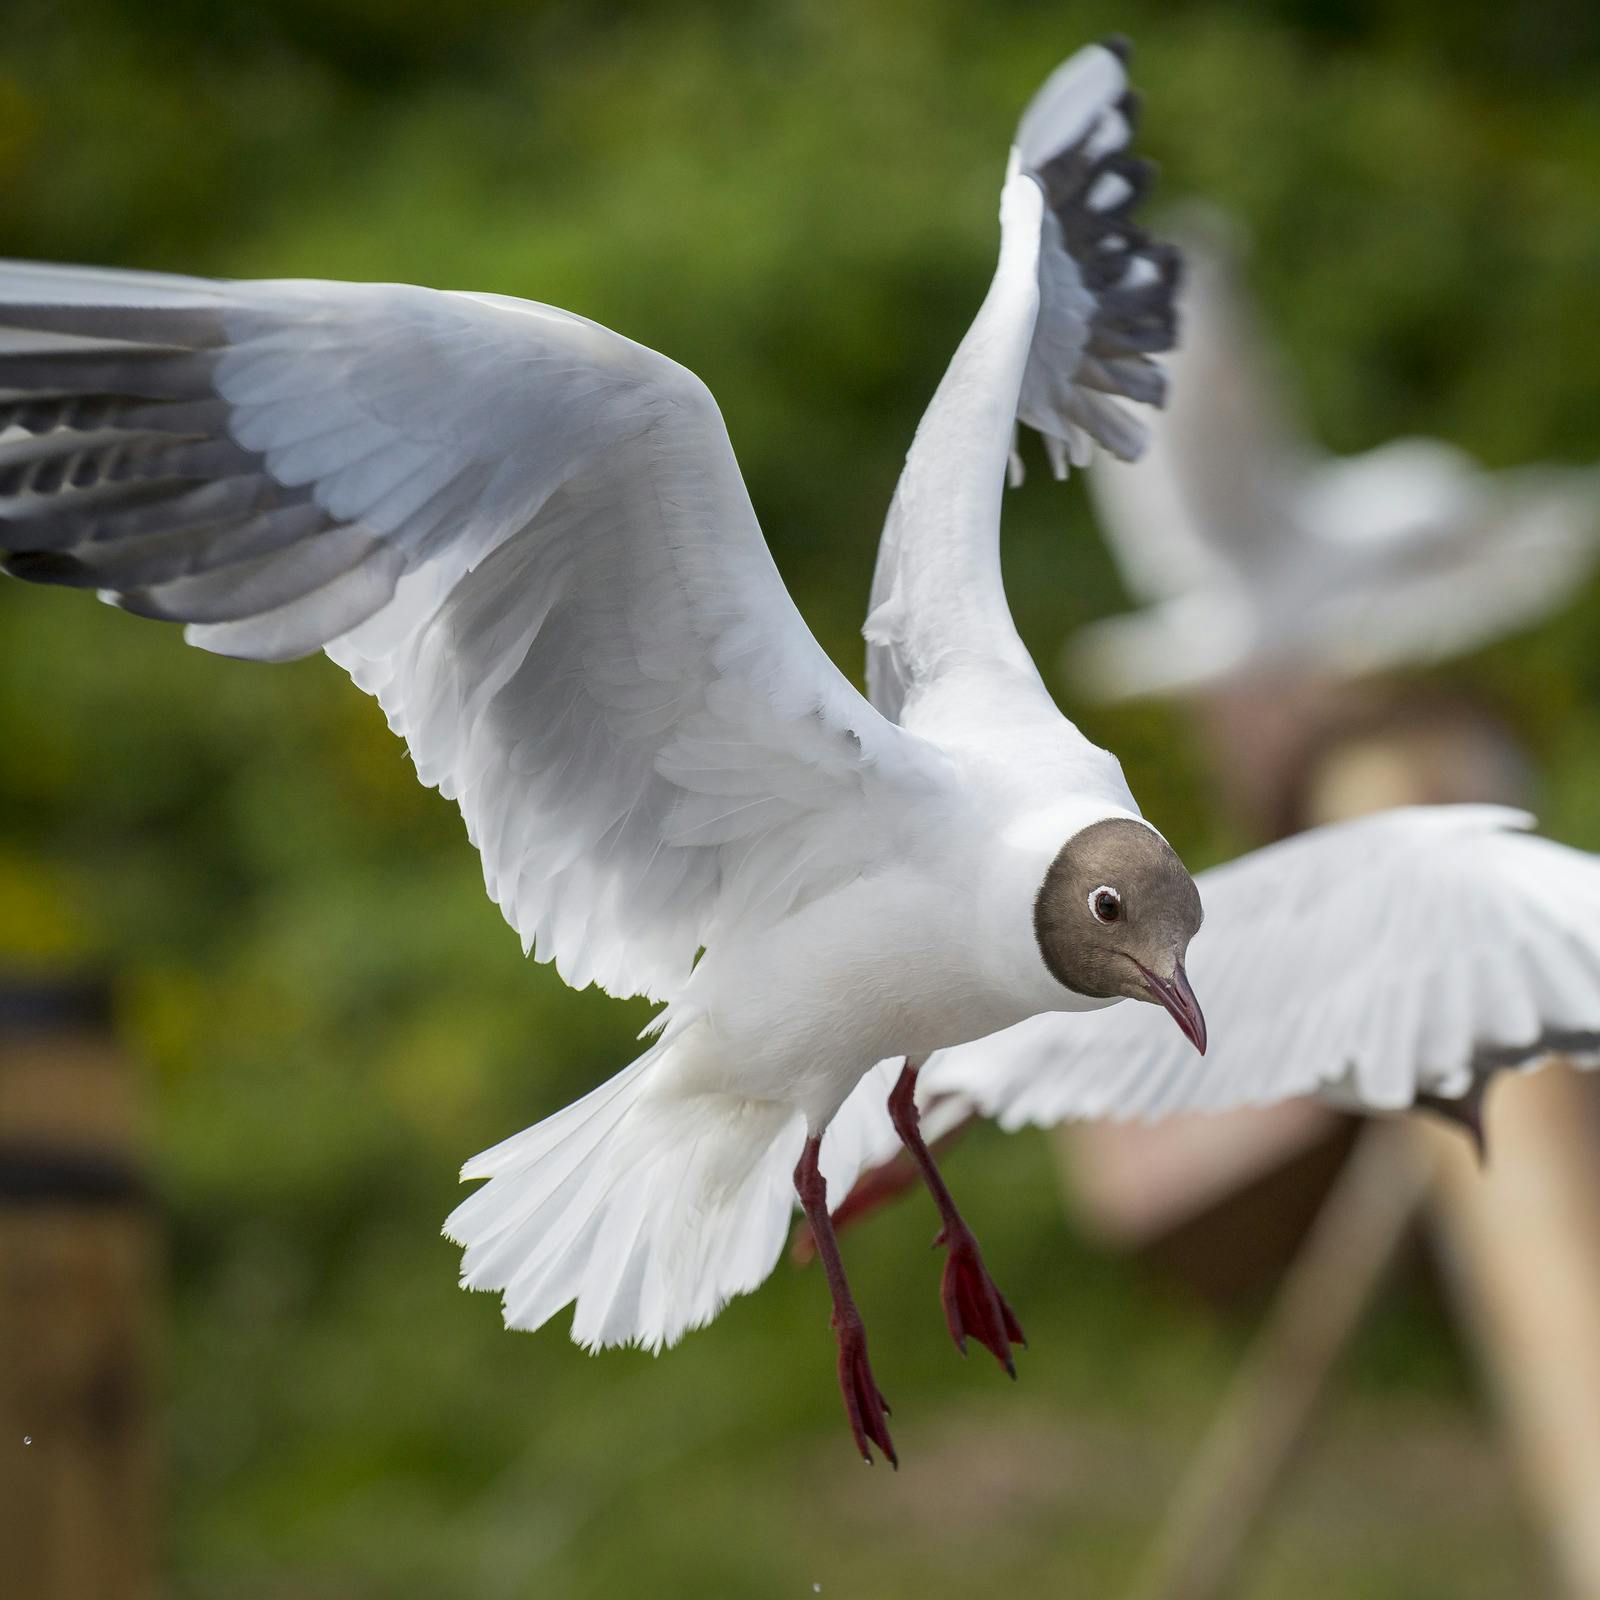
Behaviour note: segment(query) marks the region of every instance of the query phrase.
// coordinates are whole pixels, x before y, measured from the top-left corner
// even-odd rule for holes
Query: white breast
[[[1079,802],[990,827],[976,813],[949,819],[938,842],[811,904],[751,940],[707,953],[692,981],[684,1003],[705,1010],[726,1068],[744,1095],[800,1103],[815,1126],[824,1122],[876,1061],[906,1055],[915,1057],[985,1036],[1040,1012],[1092,1010],[1111,1003],[1068,991],[1046,969],[1033,930],[1033,904],[1050,863],[1071,833],[1112,813],[1101,803]]]

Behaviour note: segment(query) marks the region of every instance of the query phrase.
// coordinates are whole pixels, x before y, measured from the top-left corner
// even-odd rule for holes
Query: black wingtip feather
[[[82,561],[72,555],[54,551],[15,551],[0,559],[0,570],[10,576],[30,582],[75,587],[97,587],[94,578]]]

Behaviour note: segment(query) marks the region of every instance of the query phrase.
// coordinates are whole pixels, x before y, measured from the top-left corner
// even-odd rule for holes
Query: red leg
[[[950,1332],[964,1355],[969,1335],[991,1351],[1014,1380],[1016,1374],[1011,1345],[1027,1346],[1021,1327],[985,1268],[975,1235],[964,1221],[921,1134],[919,1114],[914,1100],[918,1065],[908,1058],[888,1102],[891,1119],[904,1145],[919,1168],[938,1209],[943,1225],[934,1243],[943,1243],[949,1249],[940,1293]]]
[[[921,1172],[908,1151],[903,1150],[862,1173],[844,1199],[831,1212],[836,1233],[844,1231],[890,1202],[897,1200],[904,1192],[921,1181]],[[807,1266],[817,1252],[808,1221],[803,1218],[797,1223],[791,1243],[791,1258],[799,1266]],[[961,1137],[978,1119],[976,1113],[969,1113],[963,1120],[949,1129],[928,1147],[934,1154],[941,1155]]]
[[[864,1327],[849,1288],[827,1204],[826,1185],[818,1164],[821,1136],[808,1138],[793,1179],[826,1274],[833,1305],[831,1324],[837,1336],[839,1379],[848,1419],[856,1445],[866,1463],[873,1462],[869,1444],[876,1444],[894,1468],[898,1463],[885,1418],[890,1410],[874,1380],[868,1360]]]

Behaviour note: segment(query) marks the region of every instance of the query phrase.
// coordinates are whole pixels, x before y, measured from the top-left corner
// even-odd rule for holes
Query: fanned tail
[[[575,1301],[571,1337],[590,1350],[633,1343],[657,1350],[712,1319],[730,1298],[755,1288],[770,1274],[783,1247],[793,1202],[791,1174],[804,1137],[803,1118],[793,1106],[712,1091],[688,1091],[672,1057],[689,1046],[687,1034],[664,1040],[586,1097],[468,1162],[462,1178],[489,1180],[448,1217],[443,1231],[463,1247],[462,1286],[502,1291],[505,1322],[511,1328],[535,1329]]]

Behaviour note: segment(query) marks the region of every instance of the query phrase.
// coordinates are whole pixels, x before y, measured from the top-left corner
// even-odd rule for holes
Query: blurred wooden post
[[[110,1040],[107,997],[101,985],[0,982],[0,1593],[36,1600],[150,1600],[155,1593],[154,1468],[150,1358],[156,1265],[153,1222],[137,1156],[138,1126],[134,1077]]]
[[[1507,1074],[1495,1081],[1485,1119],[1490,1157],[1484,1169],[1449,1131],[1418,1121],[1413,1136],[1438,1150],[1440,1176],[1432,1196],[1433,1233],[1442,1248],[1457,1306],[1490,1381],[1528,1508],[1541,1525],[1565,1594],[1572,1600],[1600,1600],[1600,1142],[1594,1083],[1559,1063],[1527,1075]],[[1488,799],[1524,803],[1524,796],[1494,785],[1492,753],[1506,735],[1488,725],[1464,723],[1442,729],[1413,728],[1406,737],[1358,741],[1327,766],[1319,820],[1357,808],[1435,798]]]
[[[1210,1600],[1229,1591],[1252,1534],[1286,1481],[1285,1467],[1293,1457],[1330,1375],[1414,1222],[1430,1176],[1430,1158],[1403,1124],[1378,1122],[1365,1129],[1302,1248],[1287,1272],[1270,1310],[1167,1514],[1159,1538],[1133,1591],[1142,1600]]]
[[[1419,1116],[1367,1134],[1279,1294],[1254,1350],[1170,1507],[1137,1594],[1150,1600],[1214,1600],[1233,1586],[1249,1541],[1313,1416],[1316,1402],[1410,1219],[1427,1193],[1459,1306],[1496,1391],[1527,1499],[1544,1530],[1570,1600],[1600,1600],[1600,1153],[1592,1083],[1558,1064],[1528,1076],[1506,1074],[1493,1088],[1487,1171],[1460,1133]],[[1220,707],[1215,733],[1231,722],[1242,768],[1278,772],[1289,824],[1305,827],[1395,805],[1474,799],[1519,804],[1524,769],[1505,731],[1457,706],[1449,716],[1401,707],[1322,745],[1294,752],[1284,719],[1252,719],[1247,700]],[[1252,761],[1243,741],[1252,727],[1279,746]],[[1431,1192],[1414,1178],[1432,1172]]]
[[[1529,1078],[1506,1077],[1491,1091],[1488,1121],[1490,1160],[1484,1171],[1445,1129],[1418,1130],[1438,1148],[1439,1179],[1433,1198],[1435,1229],[1449,1279],[1495,1396],[1529,1507],[1543,1525],[1563,1591],[1577,1600],[1600,1600],[1600,1155],[1594,1082],[1554,1063]]]

